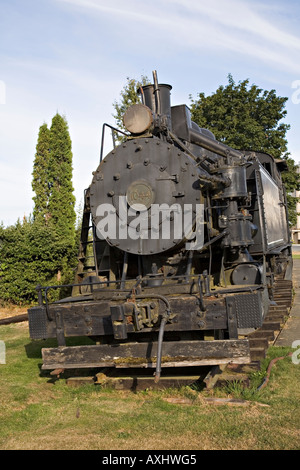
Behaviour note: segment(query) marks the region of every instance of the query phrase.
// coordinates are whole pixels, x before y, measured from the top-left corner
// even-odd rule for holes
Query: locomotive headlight
[[[153,122],[153,117],[152,112],[149,107],[142,104],[136,104],[129,107],[126,111],[123,117],[123,123],[125,127],[130,133],[135,134],[141,134],[148,130],[151,126]]]

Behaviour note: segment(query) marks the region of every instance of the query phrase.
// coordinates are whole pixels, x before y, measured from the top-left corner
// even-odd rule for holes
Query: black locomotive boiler
[[[200,128],[192,121],[189,108],[185,105],[171,106],[171,85],[158,84],[155,71],[154,83],[140,88],[141,103],[128,107],[123,120],[127,132],[122,141],[100,163],[85,194],[78,267],[71,296],[55,302],[49,302],[49,290],[57,287],[39,287],[39,305],[29,310],[29,330],[32,339],[57,338],[57,347],[43,349],[43,369],[112,368],[152,368],[157,382],[164,368],[227,364],[246,364],[251,362],[250,336],[262,326],[270,307],[275,304],[274,287],[276,277],[291,279],[291,249],[285,192],[280,173],[284,163],[265,153],[235,150],[217,141],[210,131]],[[89,344],[82,345],[74,339],[89,336]]]

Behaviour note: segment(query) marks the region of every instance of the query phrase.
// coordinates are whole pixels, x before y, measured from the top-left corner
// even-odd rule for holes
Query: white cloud
[[[300,50],[300,39],[294,35],[281,30],[270,23],[270,21],[262,16],[262,12],[266,15],[266,7],[263,6],[263,3],[250,2],[238,0],[215,0],[195,2],[190,0],[165,0],[171,5],[177,4],[188,10],[193,14],[197,13],[202,16],[207,16],[211,19],[216,21],[219,25],[223,25],[230,28],[228,33],[238,30],[242,31],[243,33],[248,32],[267,41],[267,42],[294,49]],[[267,13],[270,13],[270,8],[268,8]]]
[[[159,42],[163,43],[163,39],[157,37],[155,32],[159,30],[163,37],[177,45],[192,48],[201,54],[204,46],[206,50],[226,50],[271,64],[280,69],[284,67],[291,72],[300,74],[300,62],[296,59],[300,46],[300,38],[278,28],[262,15],[265,10],[260,4],[238,0],[212,0],[208,1],[180,0],[168,0],[145,2],[134,0],[125,2],[118,0],[112,0],[108,6],[106,1],[100,0],[57,0],[72,6],[79,7],[87,13],[96,13],[114,16],[114,20],[121,18],[125,25],[127,20],[138,29],[141,25],[148,26],[153,38],[153,43],[159,48]],[[147,36],[147,31],[144,31],[144,36],[140,38],[140,45],[149,46],[143,43]]]

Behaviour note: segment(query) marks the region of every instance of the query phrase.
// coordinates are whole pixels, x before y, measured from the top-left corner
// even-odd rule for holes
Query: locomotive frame
[[[286,197],[280,171],[286,170],[284,160],[277,161],[270,155],[259,152],[235,150],[215,140],[213,134],[192,122],[189,108],[185,105],[170,106],[171,85],[158,84],[156,72],[153,72],[153,84],[140,88],[142,103],[129,107],[124,116],[124,124],[128,132],[121,144],[117,146],[103,159],[103,140],[101,150],[101,161],[85,194],[78,267],[71,296],[52,303],[48,299],[49,290],[63,286],[38,287],[39,305],[28,310],[30,336],[32,340],[57,338],[57,347],[42,349],[44,370],[90,368],[154,368],[155,381],[159,380],[163,368],[227,364],[251,364],[250,340],[252,333],[261,328],[268,312],[276,303],[274,292],[276,277],[291,280],[292,261]],[[189,232],[178,231],[178,216],[188,209]],[[67,343],[71,337],[89,337],[94,344],[72,346]],[[159,219],[151,219],[150,211],[156,203],[162,209]],[[118,223],[118,231],[104,232],[110,220]],[[137,216],[134,223],[120,215],[129,210]],[[167,237],[162,226],[164,221],[170,223]],[[111,208],[112,218],[104,220],[107,216]],[[200,244],[194,242],[199,232]],[[125,226],[127,237],[122,236]]]

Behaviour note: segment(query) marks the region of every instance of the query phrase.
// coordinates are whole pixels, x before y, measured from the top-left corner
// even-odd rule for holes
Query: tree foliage
[[[69,133],[68,126],[66,119],[57,113],[53,118],[50,130],[50,152],[48,168],[48,176],[49,194],[48,209],[49,225],[52,226],[61,237],[68,242],[74,238],[74,230],[76,217],[75,208],[75,198],[73,194],[72,177],[72,158],[71,141]]]
[[[255,85],[249,86],[249,79],[244,80],[236,84],[231,75],[228,75],[228,86],[220,86],[212,95],[205,97],[204,93],[199,93],[197,101],[192,99],[192,119],[201,127],[207,128],[213,132],[217,140],[221,141],[234,148],[239,149],[267,152],[278,158],[284,156],[287,151],[286,133],[290,126],[280,121],[286,116],[285,104],[288,98],[276,96],[275,90],[264,91]]]
[[[34,204],[33,216],[35,220],[40,219],[44,221],[48,211],[49,193],[48,174],[48,170],[50,151],[50,131],[46,123],[44,123],[39,130],[38,138],[32,176],[33,176],[32,183],[32,188],[35,194],[33,198]]]
[[[34,202],[33,216],[24,219],[9,227],[0,226],[0,300],[16,303],[29,303],[37,300],[36,285],[40,284],[44,286],[72,283],[74,279],[74,269],[77,263],[77,254],[78,247],[75,230],[76,213],[74,208],[75,202],[72,184],[72,157],[71,142],[66,119],[58,114],[53,117],[50,130],[45,123],[40,127],[38,137],[32,175],[32,187],[35,194],[33,198]],[[59,291],[53,291],[52,300],[59,295]]]

